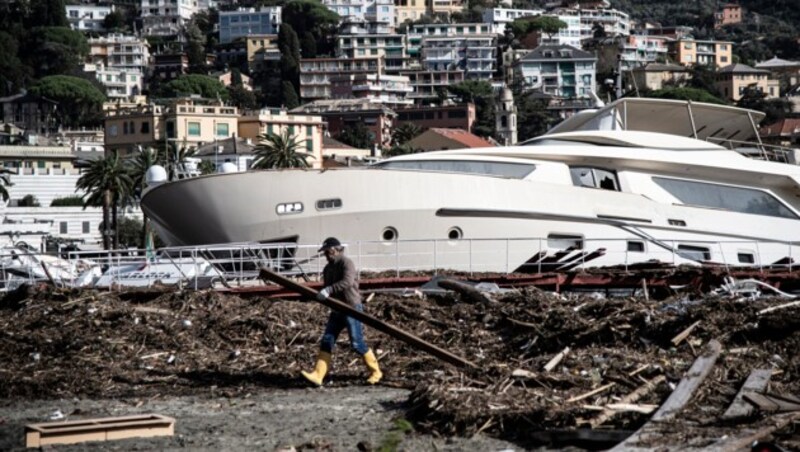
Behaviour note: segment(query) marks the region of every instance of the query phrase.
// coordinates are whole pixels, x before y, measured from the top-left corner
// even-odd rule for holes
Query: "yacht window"
[[[739,252],[741,253],[737,253],[737,256],[739,263],[752,264],[756,263],[755,262],[754,255],[750,253],[745,253]]]
[[[531,164],[498,162],[474,161],[436,160],[424,160],[414,161],[403,160],[399,161],[387,161],[379,163],[373,166],[382,169],[389,169],[412,170],[474,174],[520,179],[522,179],[535,170],[535,165]]]
[[[583,249],[583,237],[579,235],[551,234],[549,234],[547,238],[547,243],[549,248],[560,249]]]
[[[316,201],[316,206],[317,210],[326,210],[337,209],[342,207],[342,201],[338,197],[333,199],[325,199]]]
[[[797,215],[789,209],[776,198],[763,190],[681,180],[658,177],[653,177],[653,181],[684,204],[713,208],[718,208],[743,213],[794,219],[798,219]]]
[[[597,188],[615,191],[619,191],[619,186],[615,172],[603,169],[587,167],[571,167],[570,170],[574,186],[584,187]]]
[[[710,249],[705,247],[701,247],[688,245],[678,245],[678,249],[677,254],[685,258],[694,260],[703,261],[711,261],[711,256]]]
[[[644,252],[645,250],[645,246],[643,242],[637,241],[628,241],[627,244],[627,251],[632,252]]]

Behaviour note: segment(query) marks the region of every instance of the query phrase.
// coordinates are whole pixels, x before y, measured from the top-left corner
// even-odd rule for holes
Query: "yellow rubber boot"
[[[383,375],[379,367],[377,359],[370,348],[363,356],[365,364],[371,373],[366,382],[370,384],[375,384],[379,382]]]
[[[313,372],[309,372],[301,371],[302,375],[310,382],[318,386],[322,386],[323,380],[329,369],[331,360],[331,354],[327,352],[321,351],[318,354],[315,368]]]

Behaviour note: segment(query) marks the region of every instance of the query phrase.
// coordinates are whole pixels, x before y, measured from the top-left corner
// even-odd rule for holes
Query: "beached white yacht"
[[[734,265],[785,265],[800,255],[800,171],[794,151],[772,151],[759,144],[743,145],[750,139],[758,140],[756,125],[763,113],[724,106],[680,101],[624,98],[600,109],[575,115],[540,137],[516,146],[423,153],[391,158],[368,167],[327,170],[254,171],[213,175],[165,183],[154,182],[141,203],[162,238],[172,245],[197,245],[231,242],[275,242],[315,244],[332,235],[347,243],[362,269],[402,269],[445,268],[476,271],[539,271],[591,266],[629,264],[653,260],[678,263],[707,262]]]

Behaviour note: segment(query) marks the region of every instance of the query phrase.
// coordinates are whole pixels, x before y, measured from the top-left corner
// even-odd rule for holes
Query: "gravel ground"
[[[175,436],[88,443],[67,446],[57,446],[58,450],[70,451],[85,450],[272,450],[357,450],[360,444],[375,450],[395,445],[397,450],[419,451],[424,450],[477,451],[522,450],[513,444],[479,435],[472,438],[443,438],[411,432],[401,434],[397,422],[403,415],[403,406],[410,391],[383,387],[350,386],[337,388],[270,390],[237,397],[219,397],[210,393],[192,396],[94,400],[87,399],[53,400],[0,400],[0,450],[24,450],[24,424],[44,422],[53,411],[60,410],[69,420],[153,413],[176,418]]]

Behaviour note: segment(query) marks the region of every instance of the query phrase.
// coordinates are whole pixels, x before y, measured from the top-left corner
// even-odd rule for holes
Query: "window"
[[[140,133],[145,134],[149,133],[149,121],[144,121],[141,123],[140,132]]]
[[[316,201],[316,206],[317,210],[324,210],[337,209],[342,207],[342,201],[338,197],[333,199],[325,199]]]
[[[267,135],[270,135],[274,133],[273,130],[273,124],[268,124],[267,127]]]
[[[166,134],[168,138],[175,138],[176,136],[175,124],[174,121],[167,121],[166,124]]]
[[[289,134],[290,136],[294,136],[295,132],[295,127],[294,125],[290,125],[289,128]]]
[[[751,253],[738,252],[740,253],[737,253],[738,262],[741,263],[750,264],[754,264],[755,262],[754,255]]]
[[[199,122],[189,122],[188,125],[188,135],[191,136],[200,136],[201,133],[200,124]]]
[[[312,137],[313,135],[314,127],[310,125],[306,126],[306,136],[308,137]]]
[[[88,221],[83,221],[82,224],[82,233],[85,234],[89,234],[90,232],[90,222]]]
[[[644,252],[645,248],[645,246],[643,242],[637,241],[628,241],[627,244],[627,251],[630,252]]]
[[[306,147],[306,151],[310,153],[313,153],[314,148],[313,144],[313,140],[309,140],[311,139],[305,141]]]
[[[549,234],[547,238],[547,244],[549,248],[560,249],[583,249],[583,237],[579,235],[561,234]]]
[[[580,187],[598,188],[615,191],[619,191],[619,184],[615,172],[598,168],[578,167],[570,167],[572,179],[574,185]]]
[[[522,179],[535,170],[535,165],[529,164],[474,161],[457,161],[435,160],[409,161],[390,161],[378,163],[373,167],[381,169],[426,171],[456,173],[474,174],[509,178]]]
[[[44,169],[46,166],[46,162],[44,161],[37,161],[37,168],[42,169]]]
[[[278,215],[294,214],[303,213],[303,204],[300,202],[291,202],[289,203],[281,203],[276,206],[276,211]]]
[[[123,122],[123,135],[127,135],[129,133],[128,126],[128,122],[126,121],[127,122]]]
[[[693,260],[700,261],[711,261],[711,256],[710,249],[706,247],[695,246],[687,245],[678,245],[678,249],[677,254],[682,257]]]
[[[217,124],[216,125],[216,136],[227,137],[229,136],[229,124],[227,123],[219,123]]]
[[[59,230],[60,234],[66,234],[68,231],[68,223],[66,222],[60,222],[59,225]]]
[[[743,213],[793,219],[798,219],[797,215],[788,208],[778,199],[769,193],[758,189],[738,187],[658,177],[653,177],[654,182],[681,202],[687,205],[720,209]]]

